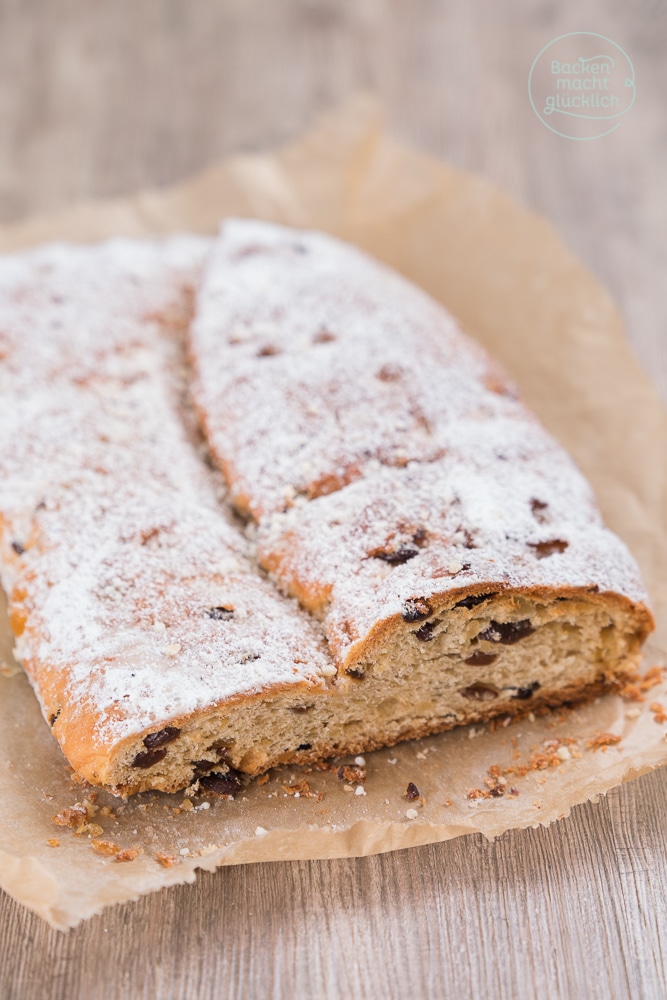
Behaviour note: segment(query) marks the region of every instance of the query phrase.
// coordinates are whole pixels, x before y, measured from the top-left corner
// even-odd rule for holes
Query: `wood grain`
[[[667,6],[653,0],[589,0],[584,11],[576,2],[453,0],[196,0],[114,0],[0,0],[0,221],[71,202],[177,180],[231,151],[260,149],[298,134],[322,111],[362,88],[375,90],[384,101],[396,132],[459,166],[484,173],[551,220],[568,243],[612,289],[627,318],[631,343],[667,398],[667,239],[667,120],[663,105],[667,84]],[[510,833],[492,845],[473,838],[368,859],[239,867],[201,875],[195,886],[179,887],[111,911],[62,936],[3,896],[0,947],[0,999],[34,1000],[117,998],[330,997],[661,998],[667,995],[667,771],[645,777],[548,829]],[[631,54],[637,74],[638,102],[617,133],[596,142],[571,142],[553,135],[533,116],[525,85],[532,58],[550,38],[574,30],[592,30],[613,38]]]

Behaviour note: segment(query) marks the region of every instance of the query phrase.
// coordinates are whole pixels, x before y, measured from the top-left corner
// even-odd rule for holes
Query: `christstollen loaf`
[[[249,221],[231,221],[216,241],[181,236],[163,242],[119,240],[95,247],[51,246],[0,260],[0,376],[4,410],[0,430],[0,566],[18,651],[54,735],[78,774],[122,793],[193,786],[232,795],[242,774],[257,774],[273,765],[357,752],[470,722],[561,703],[616,689],[635,668],[652,619],[636,566],[623,544],[603,525],[589,487],[572,462],[521,403],[515,387],[439,306],[397,275],[330,237]]]

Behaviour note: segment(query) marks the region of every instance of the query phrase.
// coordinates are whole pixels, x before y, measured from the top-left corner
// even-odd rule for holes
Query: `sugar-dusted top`
[[[479,585],[595,588],[647,601],[636,566],[623,543],[604,527],[590,488],[574,463],[518,398],[518,392],[486,353],[459,330],[445,310],[414,286],[355,249],[322,234],[297,231],[265,223],[236,220],[225,224],[206,266],[191,332],[196,402],[203,415],[209,441],[229,481],[233,500],[257,518],[260,559],[286,588],[323,619],[326,633],[340,661],[348,657],[378,621],[403,612],[407,600]]]
[[[281,597],[248,558],[248,544],[221,504],[222,481],[204,462],[194,423],[184,400],[184,365],[181,341],[189,287],[199,276],[208,241],[183,237],[161,243],[118,240],[91,249],[57,245],[0,260],[0,389],[4,411],[0,431],[1,578],[27,621],[16,646],[46,711],[56,690],[71,714],[91,712],[98,721],[95,739],[104,744],[223,700],[295,683],[322,686],[333,669],[319,629],[291,600]],[[56,729],[66,751],[68,733]]]

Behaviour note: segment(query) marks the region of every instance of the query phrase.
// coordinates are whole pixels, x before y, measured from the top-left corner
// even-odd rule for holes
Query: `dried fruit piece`
[[[462,607],[469,609],[471,609],[497,595],[493,593],[488,593],[476,595],[469,595],[457,602],[454,606],[455,608]]]
[[[409,782],[406,789],[405,793],[405,797],[411,801],[415,801],[419,799],[420,795],[419,791],[417,787],[413,782]]]
[[[393,550],[386,548],[377,549],[370,552],[368,556],[382,560],[392,565],[400,565],[410,560],[419,554],[419,548],[404,544]]]
[[[428,602],[421,598],[415,598],[406,601],[403,610],[402,617],[405,622],[415,622],[420,621],[428,617],[431,612]]]
[[[417,630],[413,632],[413,633],[417,639],[423,642],[427,642],[432,640],[436,637],[433,634],[436,624],[436,622],[429,622],[427,621]]]
[[[498,658],[498,654],[488,653],[481,650],[476,650],[470,657],[466,658],[464,662],[470,665],[481,666],[490,665]]]
[[[147,749],[152,750],[156,748],[161,747],[170,743],[177,739],[180,735],[182,729],[175,727],[166,727],[157,732],[149,734],[144,738],[143,742]]]
[[[514,622],[499,623],[495,621],[491,621],[487,629],[479,633],[478,638],[487,641],[507,645],[511,645],[532,634],[535,630],[530,620],[526,619]]]
[[[200,787],[204,789],[211,794],[225,796],[233,796],[241,789],[241,777],[239,773],[233,769],[229,769],[226,773],[221,772],[209,774],[200,779]]]
[[[163,760],[167,753],[166,748],[157,748],[138,753],[135,757],[131,766],[137,768],[148,768],[153,766]]]
[[[529,543],[529,547],[533,548],[538,559],[546,558],[556,553],[563,553],[569,546],[569,542],[559,539],[552,540],[535,543]]]
[[[219,606],[209,608],[205,612],[205,616],[213,620],[228,620],[234,617],[234,609],[229,607]]]
[[[532,697],[536,690],[540,689],[540,683],[536,681],[526,686],[518,688],[512,696],[512,700],[526,700]]]

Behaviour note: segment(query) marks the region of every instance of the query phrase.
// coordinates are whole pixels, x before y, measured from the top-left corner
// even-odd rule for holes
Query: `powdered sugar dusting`
[[[263,223],[235,221],[226,224],[206,268],[191,332],[191,346],[196,370],[195,393],[212,447],[228,477],[233,499],[258,519],[259,557],[281,584],[323,618],[325,631],[341,663],[378,621],[401,612],[407,601],[465,587],[572,587],[620,593],[634,601],[648,603],[636,566],[623,543],[604,527],[589,486],[565,452],[520,401],[514,387],[478,346],[464,336],[444,310],[413,286],[355,250],[321,234],[298,232]]]
[[[0,438],[1,578],[25,627],[16,644],[47,714],[64,704],[75,723],[78,715],[93,711],[98,720],[96,739],[104,744],[227,699],[295,683],[322,687],[333,670],[319,629],[290,599],[282,598],[249,560],[247,542],[220,505],[221,483],[202,461],[181,406],[183,370],[177,329],[182,322],[186,285],[198,279],[208,241],[183,237],[161,243],[116,241],[94,248],[55,246],[3,260],[0,266],[1,389],[5,405]],[[67,728],[59,736],[66,748]]]

